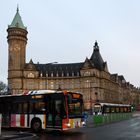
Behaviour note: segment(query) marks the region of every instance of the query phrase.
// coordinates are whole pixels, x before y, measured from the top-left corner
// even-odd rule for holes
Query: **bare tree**
[[[7,85],[1,81],[0,82],[0,94],[2,95],[7,93]]]

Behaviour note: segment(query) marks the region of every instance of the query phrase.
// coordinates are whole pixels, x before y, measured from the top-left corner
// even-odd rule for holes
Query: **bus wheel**
[[[35,132],[40,132],[42,128],[42,127],[40,119],[36,118],[32,120],[31,125],[31,129]]]

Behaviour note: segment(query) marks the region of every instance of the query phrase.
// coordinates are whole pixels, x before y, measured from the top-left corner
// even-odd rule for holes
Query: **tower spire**
[[[97,40],[95,41],[94,50],[99,50],[99,48]]]
[[[24,25],[22,21],[21,17],[19,13],[19,6],[17,4],[17,11],[14,18],[12,22],[8,27],[9,28],[15,27],[18,28],[25,29],[26,30],[27,29]]]
[[[17,14],[19,11],[19,5],[17,3]]]

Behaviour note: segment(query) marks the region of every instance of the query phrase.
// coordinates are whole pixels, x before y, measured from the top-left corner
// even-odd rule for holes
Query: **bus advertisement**
[[[11,95],[0,96],[0,114],[2,114],[2,127],[13,127],[26,128],[30,128],[34,131],[37,132],[43,129],[60,130],[66,130],[74,128],[84,127],[86,124],[83,114],[84,110],[83,105],[83,98],[82,94],[73,92],[64,91],[42,90],[37,90],[35,91],[30,91],[23,94]]]

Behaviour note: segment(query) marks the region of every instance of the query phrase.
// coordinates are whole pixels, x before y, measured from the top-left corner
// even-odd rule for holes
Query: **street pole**
[[[0,114],[0,137],[1,135],[1,131],[2,119],[2,114]]]

